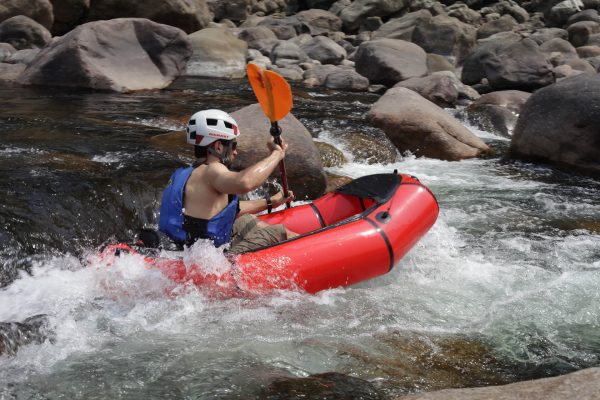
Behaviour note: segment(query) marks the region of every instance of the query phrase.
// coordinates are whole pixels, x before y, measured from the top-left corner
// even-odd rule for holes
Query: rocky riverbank
[[[369,115],[368,121],[386,132],[399,151],[448,160],[457,160],[494,153],[439,108],[468,106],[465,112],[470,121],[503,135],[515,135],[509,156],[543,162],[594,176],[600,176],[598,114],[593,112],[599,102],[600,34],[599,0],[531,1],[512,0],[418,1],[355,0],[235,0],[153,1],[141,3],[127,0],[68,1],[58,0],[11,0],[0,9],[0,79],[27,85],[75,87],[126,92],[164,88],[181,75],[231,79],[244,77],[248,61],[273,70],[307,87],[322,86],[336,90],[370,91],[384,94]],[[537,105],[523,107],[529,94],[545,87],[552,87],[532,99]],[[568,86],[569,97],[563,98],[561,88]],[[400,91],[396,86],[416,92]],[[547,120],[544,116],[561,116]]]

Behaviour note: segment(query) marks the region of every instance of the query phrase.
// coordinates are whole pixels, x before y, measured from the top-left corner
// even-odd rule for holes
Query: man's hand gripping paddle
[[[275,72],[267,70],[266,71],[254,64],[248,64],[247,69],[248,78],[257,99],[264,113],[269,119],[271,123],[270,133],[274,138],[275,143],[281,146],[281,129],[277,122],[282,119],[288,114],[292,107],[292,95],[290,86],[284,78]],[[288,189],[285,165],[284,160],[280,160],[279,167],[282,181],[284,196],[288,197]],[[286,203],[288,209],[290,204]]]

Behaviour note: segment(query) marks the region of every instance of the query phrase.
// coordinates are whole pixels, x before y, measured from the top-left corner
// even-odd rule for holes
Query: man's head
[[[186,130],[187,136],[187,142],[194,145],[196,157],[206,157],[209,153],[214,155],[220,159],[224,164],[228,164],[235,153],[235,149],[237,144],[237,138],[240,133],[236,122],[230,115],[225,112],[220,110],[211,109],[197,112],[190,119]]]

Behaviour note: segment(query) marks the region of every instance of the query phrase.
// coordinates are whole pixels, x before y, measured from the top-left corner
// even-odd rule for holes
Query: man
[[[192,166],[176,170],[163,193],[160,215],[159,229],[177,243],[190,246],[199,239],[211,239],[216,247],[231,242],[230,253],[236,254],[277,243],[297,235],[281,225],[270,225],[261,221],[253,214],[276,207],[293,200],[293,194],[290,190],[287,198],[280,192],[272,198],[244,201],[238,201],[238,195],[245,194],[261,186],[285,156],[287,144],[282,141],[281,147],[270,140],[267,144],[271,154],[240,172],[229,171],[229,166],[237,154],[237,139],[239,131],[236,121],[228,114],[220,110],[211,110],[198,111],[191,117],[186,130],[188,143],[194,145],[196,161]]]

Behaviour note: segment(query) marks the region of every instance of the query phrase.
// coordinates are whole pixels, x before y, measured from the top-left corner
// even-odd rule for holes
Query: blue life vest
[[[183,207],[185,186],[194,169],[193,166],[178,168],[171,177],[167,186],[163,192],[162,200],[160,209],[159,230],[165,233],[175,242],[182,243],[186,241],[186,232],[183,228],[184,216],[183,211]],[[224,209],[208,221],[206,234],[205,238],[213,240],[215,246],[218,247],[231,241],[231,235],[234,221],[235,221],[238,209],[238,197],[236,194]]]

